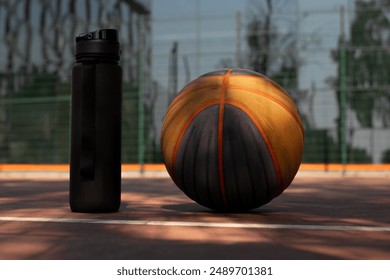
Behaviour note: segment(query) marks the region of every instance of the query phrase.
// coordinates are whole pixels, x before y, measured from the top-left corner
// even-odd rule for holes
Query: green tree
[[[384,151],[382,155],[382,163],[390,163],[390,149],[389,149],[385,151]]]
[[[350,28],[350,38],[346,44],[346,60],[348,66],[346,70],[347,84],[347,101],[350,108],[354,111],[361,126],[366,127],[373,127],[374,121],[376,119],[380,120],[382,125],[386,127],[390,125],[390,89],[389,85],[390,69],[390,51],[388,47],[390,40],[390,12],[385,8],[388,1],[384,0],[365,1],[361,0],[355,1],[355,15]]]
[[[295,11],[296,6],[296,2],[284,0],[280,1],[264,0],[253,0],[251,3],[251,11],[249,23],[247,27],[248,61],[249,68],[270,77],[280,84],[290,92],[297,88],[297,76],[299,64],[299,60],[297,42],[297,35],[296,31],[297,19]],[[289,30],[281,32],[281,28]],[[292,16],[285,16],[289,14]]]

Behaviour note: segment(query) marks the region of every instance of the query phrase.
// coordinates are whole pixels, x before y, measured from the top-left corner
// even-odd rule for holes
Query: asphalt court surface
[[[297,176],[292,184],[283,194],[266,205],[247,213],[217,213],[192,202],[174,185],[170,178],[128,178],[122,180],[122,205],[119,213],[94,214],[72,213],[68,205],[68,180],[47,178],[0,179],[0,259],[209,259],[390,259],[390,179],[385,177]]]

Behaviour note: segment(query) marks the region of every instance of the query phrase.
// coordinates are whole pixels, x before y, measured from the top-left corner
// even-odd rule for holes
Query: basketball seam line
[[[223,161],[223,134],[224,112],[224,107],[226,99],[226,93],[228,88],[228,84],[232,69],[228,69],[224,77],[220,92],[220,101],[218,125],[218,164],[219,182],[220,190],[224,206],[228,207],[228,203],[226,194],[224,178]]]
[[[237,108],[241,110],[252,120],[262,136],[270,153],[277,178],[278,190],[278,194],[279,194],[284,190],[284,186],[282,186],[282,182],[280,166],[275,152],[270,141],[264,131],[263,128],[259,122],[255,117],[252,111],[243,104],[237,101],[230,100],[226,100],[226,103],[236,107]]]
[[[187,85],[177,94],[167,109],[167,112],[169,112],[172,107],[176,106],[177,103],[181,102],[181,100],[186,98],[188,94],[190,94],[193,92],[189,85]],[[218,89],[218,86],[214,85],[208,85],[206,86],[194,86],[196,89],[196,91],[204,91],[209,90]],[[192,83],[191,81],[190,85]]]
[[[195,117],[201,112],[211,106],[216,105],[220,103],[220,101],[213,100],[205,103],[200,107],[196,110],[193,113],[185,123],[183,127],[175,144],[175,145],[172,156],[172,163],[171,168],[173,176],[172,177],[175,182],[176,177],[175,170],[177,153],[182,139],[187,129]]]
[[[301,123],[292,110],[282,102],[270,95],[262,91],[241,86],[235,85],[229,85],[228,89],[237,89],[246,90],[260,95],[276,103],[285,109],[294,119],[297,123],[301,130],[303,135],[303,127]]]

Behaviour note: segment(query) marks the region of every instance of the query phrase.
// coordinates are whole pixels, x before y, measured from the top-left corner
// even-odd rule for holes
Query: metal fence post
[[[138,72],[139,70],[138,77],[138,131],[138,162],[140,165],[140,173],[143,174],[144,172],[144,157],[145,153],[144,132],[144,109],[143,86],[143,68],[142,51],[140,50],[138,54]]]
[[[339,59],[339,92],[340,90],[339,99],[339,123],[339,135],[340,155],[341,163],[343,167],[343,175],[346,171],[347,158],[346,125],[346,92],[346,53],[344,33],[344,17],[345,15],[344,6],[340,6],[340,36]]]

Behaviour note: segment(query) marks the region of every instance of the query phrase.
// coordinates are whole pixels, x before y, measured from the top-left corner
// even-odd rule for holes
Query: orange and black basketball
[[[243,211],[253,209],[265,204],[282,193],[291,183],[299,168],[303,151],[304,133],[300,117],[292,98],[278,85],[267,77],[252,71],[240,69],[225,69],[205,74],[192,81],[180,91],[170,105],[165,117],[161,134],[161,142],[164,160],[167,170],[176,184],[187,196],[203,206],[220,211]]]

